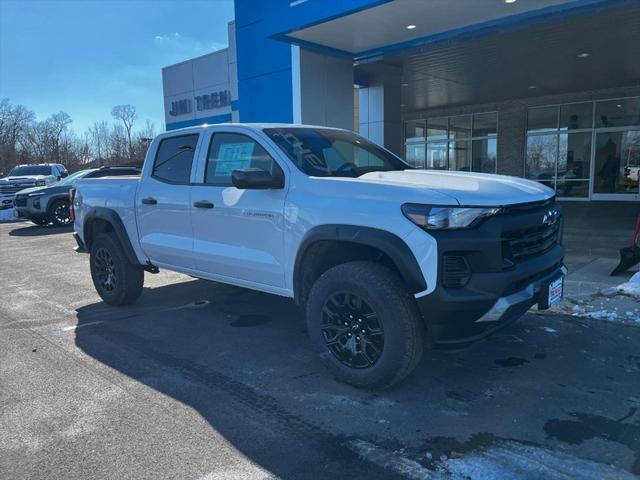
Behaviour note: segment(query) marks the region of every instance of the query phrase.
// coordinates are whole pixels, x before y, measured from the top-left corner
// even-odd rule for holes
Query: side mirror
[[[63,171],[61,174],[61,178],[66,178],[68,176],[68,172],[67,171]]]
[[[5,176],[4,172],[0,172],[0,178],[4,178]]]
[[[235,187],[239,189],[279,189],[284,188],[284,177],[273,177],[269,171],[256,168],[250,168],[248,169],[240,169],[232,171],[232,182]]]

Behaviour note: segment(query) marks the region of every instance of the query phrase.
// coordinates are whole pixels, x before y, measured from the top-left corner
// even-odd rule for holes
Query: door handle
[[[193,203],[194,207],[199,208],[205,208],[209,209],[214,208],[214,204],[210,202],[205,200],[200,200],[202,201],[197,201]]]
[[[153,205],[157,204],[157,200],[156,199],[151,197],[147,197],[142,199],[142,203],[148,205]]]

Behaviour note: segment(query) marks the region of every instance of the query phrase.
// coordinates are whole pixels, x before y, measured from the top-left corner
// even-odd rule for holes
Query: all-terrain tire
[[[338,380],[360,388],[385,389],[405,378],[415,367],[422,356],[425,340],[424,325],[414,300],[397,274],[381,264],[365,261],[355,261],[336,266],[325,272],[313,285],[306,306],[306,321],[309,335],[324,364]],[[335,330],[333,322],[345,325],[352,320],[351,310],[340,314],[346,317],[336,321],[335,307],[335,299],[346,298],[342,292],[349,292],[348,297],[362,299],[356,305],[367,305],[368,310],[373,310],[374,314],[369,313],[363,316],[378,319],[381,323],[384,341],[377,360],[369,366],[359,367],[345,364],[342,351],[336,354]],[[349,333],[346,357],[350,360],[354,347]],[[331,330],[326,331],[327,322],[332,323]],[[325,309],[328,304],[331,308],[330,315]],[[369,350],[374,354],[378,352]]]
[[[47,212],[47,216],[48,220],[56,226],[69,226],[72,222],[69,210],[69,200],[61,199],[53,202],[49,207]]]
[[[92,279],[96,290],[105,303],[116,306],[129,304],[134,302],[138,299],[142,292],[144,280],[144,272],[141,267],[131,264],[127,258],[119,241],[114,233],[106,233],[98,236],[92,243],[90,254],[90,266]]]

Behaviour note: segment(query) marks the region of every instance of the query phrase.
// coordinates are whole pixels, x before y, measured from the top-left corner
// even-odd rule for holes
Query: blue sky
[[[233,19],[233,0],[202,0],[196,1],[160,0],[90,0],[62,1],[0,0],[0,98],[9,98],[12,103],[21,103],[34,111],[40,120],[62,109],[71,115],[75,132],[81,133],[95,121],[112,119],[110,113],[112,105],[129,103],[137,107],[140,126],[147,118],[155,123],[157,132],[164,128],[161,68],[227,46],[227,22]]]

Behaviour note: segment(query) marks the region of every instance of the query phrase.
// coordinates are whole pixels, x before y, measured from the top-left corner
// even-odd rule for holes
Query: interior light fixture
[[[621,104],[617,104],[616,107],[618,108],[622,108],[622,105]]]
[[[590,56],[590,53],[584,52],[577,54],[577,58],[586,58]]]
[[[518,0],[504,0],[504,3],[509,4],[515,3]]]
[[[530,85],[529,84],[528,89],[535,89],[538,88],[534,85]]]
[[[410,24],[406,26],[406,29],[411,30],[416,28],[416,25],[412,24]]]
[[[403,87],[407,87],[408,85],[408,83],[402,83],[401,86]]]

